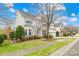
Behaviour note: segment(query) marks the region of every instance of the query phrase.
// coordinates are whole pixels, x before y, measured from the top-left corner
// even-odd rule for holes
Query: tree
[[[4,40],[3,35],[0,35],[0,44],[2,44]]]
[[[77,34],[79,29],[78,26],[74,26],[70,25],[71,26],[67,25],[69,26],[64,26],[61,31],[63,34],[66,34],[68,35],[66,36],[73,34],[73,35]],[[68,33],[69,34],[67,34],[67,33]]]
[[[5,34],[2,35],[4,39],[7,39],[7,35]]]
[[[16,29],[15,34],[16,32],[16,38],[22,40],[22,39],[25,35],[25,32],[23,27],[22,26],[18,26]]]
[[[47,25],[46,26],[47,31],[46,29],[47,35],[47,41],[49,38],[48,39],[50,26],[52,23],[54,25],[58,23],[61,23],[66,20],[62,19],[64,17],[62,16],[65,10],[65,8],[63,4],[57,3],[43,3],[42,5],[42,3],[38,5],[37,8],[38,10],[39,8],[39,13],[43,14],[42,15],[41,17],[43,22]]]
[[[10,32],[9,37],[13,39],[14,38],[16,38],[16,36],[15,32]]]
[[[11,27],[6,27],[3,32],[5,33],[5,36],[6,34],[8,39],[10,32],[12,32],[12,31]]]

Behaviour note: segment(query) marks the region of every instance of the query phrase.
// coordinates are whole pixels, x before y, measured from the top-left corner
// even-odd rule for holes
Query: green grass
[[[74,35],[77,37],[79,37],[79,34]]]
[[[61,42],[57,42],[57,43],[53,45],[48,47],[49,48],[44,48],[37,51],[33,52],[29,54],[25,54],[24,56],[46,56],[54,52],[60,48],[73,41],[73,39],[69,39]]]
[[[12,52],[23,49],[27,48],[31,48],[35,46],[47,44],[48,42],[49,41],[37,40],[33,40],[20,43],[18,43],[11,45],[6,39],[5,41],[2,45],[1,47],[0,45],[0,55],[2,55],[6,54],[10,52]]]
[[[3,31],[0,30],[0,34],[3,34]]]

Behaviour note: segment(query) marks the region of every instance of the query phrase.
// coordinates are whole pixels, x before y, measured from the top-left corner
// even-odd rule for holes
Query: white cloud
[[[76,16],[76,14],[74,13],[72,13],[71,16]]]
[[[66,7],[60,4],[60,5],[57,6],[57,10],[66,10]]]
[[[5,3],[5,6],[8,7],[13,7],[14,6],[13,3]]]
[[[29,11],[25,8],[23,8],[23,11],[27,12]]]
[[[65,23],[64,21],[63,25],[67,25],[66,21]]]
[[[75,16],[74,18],[70,18],[69,20],[70,22],[74,22],[78,20]]]
[[[15,9],[12,8],[8,9],[12,12],[15,12]]]
[[[70,18],[66,16],[63,16],[59,18],[56,20],[63,22],[68,20]]]
[[[65,10],[67,8],[63,7],[59,7],[58,9],[62,9]]]

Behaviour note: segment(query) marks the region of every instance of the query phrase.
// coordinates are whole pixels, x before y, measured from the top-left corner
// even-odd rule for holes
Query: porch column
[[[43,36],[42,32],[42,28],[40,31],[40,36]]]

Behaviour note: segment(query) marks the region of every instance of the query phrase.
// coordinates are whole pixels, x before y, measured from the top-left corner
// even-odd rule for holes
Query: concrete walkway
[[[78,47],[77,51],[76,50],[75,46],[73,45],[76,45],[78,42],[77,48],[78,46],[79,47],[79,43],[79,39],[77,39],[73,42],[72,42],[65,46],[61,48],[55,52],[49,55],[50,56],[60,56],[67,55],[71,55],[73,52],[72,50],[71,52],[72,47],[74,47],[75,51],[73,51],[75,52],[73,53],[78,52],[78,55],[79,55],[79,53],[78,50],[79,52],[79,48]],[[69,51],[70,51],[70,52],[69,53]],[[73,54],[73,55],[74,55],[75,54]]]

